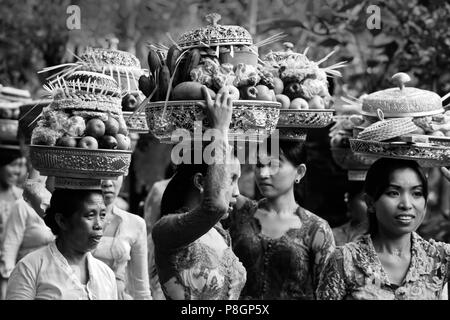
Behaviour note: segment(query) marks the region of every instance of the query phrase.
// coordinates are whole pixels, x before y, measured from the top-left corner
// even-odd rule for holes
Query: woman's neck
[[[412,234],[410,233],[398,236],[391,235],[379,230],[377,234],[373,238],[373,243],[376,251],[382,253],[387,253],[398,256],[402,256],[410,252],[411,248],[411,240]]]
[[[114,202],[110,202],[112,203],[106,204],[106,215],[108,216],[112,214],[114,206]]]
[[[280,215],[287,214],[292,214],[293,212],[297,207],[298,206],[295,200],[294,194],[293,193],[293,189],[285,194],[279,196],[275,198],[268,198],[266,199],[266,203],[267,209],[274,211],[278,214]]]
[[[83,264],[86,260],[87,256],[87,252],[80,252],[76,250],[67,243],[64,238],[59,238],[59,236],[56,240],[56,245],[61,254],[65,257],[69,264],[79,265]]]

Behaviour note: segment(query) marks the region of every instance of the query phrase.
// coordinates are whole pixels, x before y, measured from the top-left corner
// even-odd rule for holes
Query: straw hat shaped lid
[[[417,130],[417,126],[413,123],[411,117],[405,118],[395,118],[387,120],[384,119],[383,112],[379,108],[378,113],[380,120],[374,123],[366,128],[358,134],[358,139],[364,140],[379,141],[383,141],[411,133]]]
[[[375,92],[366,96],[363,100],[362,111],[363,115],[376,117],[378,108],[382,110],[386,118],[409,117],[419,117],[437,114],[444,112],[440,95],[433,92],[412,87],[405,87],[405,84],[411,80],[409,76],[405,73],[398,73],[392,76],[393,81],[397,83],[398,88],[392,88]]]
[[[253,45],[253,40],[251,34],[244,28],[240,26],[230,25],[221,25],[217,23],[221,19],[221,15],[216,13],[212,13],[205,16],[205,20],[209,23],[206,27],[197,28],[182,34],[177,43],[182,49],[186,49],[196,47],[218,46],[231,45]]]

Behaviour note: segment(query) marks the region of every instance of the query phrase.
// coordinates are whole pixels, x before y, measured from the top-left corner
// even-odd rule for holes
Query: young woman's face
[[[417,173],[410,168],[396,169],[391,175],[389,185],[378,200],[374,202],[374,208],[378,223],[379,230],[394,235],[400,235],[415,231],[420,225],[424,218],[426,210],[426,200],[424,196],[422,183]]]
[[[296,167],[284,156],[276,157],[262,153],[258,155],[258,162],[256,166],[255,175],[257,185],[262,195],[267,199],[274,198],[287,193],[293,190],[294,183],[296,178],[301,178]]]
[[[117,197],[120,191],[123,181],[123,176],[119,176],[117,180],[102,180],[101,185],[103,195],[104,199],[106,205],[109,205],[113,203]]]
[[[70,242],[72,247],[79,252],[85,253],[94,249],[97,247],[103,234],[103,224],[106,213],[106,209],[102,195],[97,193],[91,193],[82,204],[81,209],[74,213],[72,216],[65,220],[65,228],[60,232],[64,233],[64,239]]]
[[[22,164],[24,160],[24,158],[18,158],[3,167],[0,167],[0,183],[4,186],[9,187],[13,185],[16,185],[20,176],[22,171]]]

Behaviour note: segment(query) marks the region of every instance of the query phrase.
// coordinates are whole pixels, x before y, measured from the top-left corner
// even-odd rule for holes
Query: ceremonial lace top
[[[52,242],[55,238],[50,228],[46,225],[44,221],[28,203],[23,199],[19,199],[14,204],[5,227],[3,242],[1,248],[2,254],[0,260],[0,273],[4,278],[8,278],[16,263],[26,255],[31,252]]]
[[[155,261],[162,289],[167,299],[202,300],[237,300],[246,280],[246,272],[243,266],[230,247],[230,238],[226,231],[218,224],[213,224],[226,213],[207,205],[193,211],[179,214],[171,214],[163,217],[155,224],[152,234],[155,247]],[[210,236],[214,236],[218,231],[228,247],[221,254],[202,240]]]
[[[0,241],[2,241],[4,232],[4,230],[6,223],[11,211],[11,209],[15,201],[21,198],[23,190],[15,186],[12,186],[11,193],[11,194],[14,199],[14,201],[8,201],[0,199]]]
[[[417,234],[412,232],[411,261],[407,273],[401,285],[391,284],[375,250],[370,235],[365,235],[355,242],[337,248],[330,258],[323,272],[317,291],[318,299],[331,300],[355,299],[360,300],[427,300],[440,299],[444,285],[448,282],[448,278],[450,262],[450,245],[432,240],[426,241]]]
[[[108,265],[114,272],[116,277],[118,290],[118,296],[120,300],[132,299],[147,300],[151,299],[149,284],[147,253],[147,238],[145,222],[141,217],[122,210],[114,206],[111,213],[121,219],[113,238],[109,236],[103,236],[99,244],[96,249],[92,251],[93,255]]]
[[[334,241],[331,229],[326,221],[299,206],[295,213],[299,216],[302,224],[300,228],[290,228],[281,238],[273,239],[268,237],[261,233],[261,227],[258,219],[254,217],[256,211],[261,204],[254,201],[247,200],[242,208],[233,213],[230,226],[230,232],[233,242],[233,250],[242,262],[247,270],[247,282],[241,294],[241,299],[315,299],[315,289],[319,279],[319,275],[324,266],[327,259],[334,249]]]

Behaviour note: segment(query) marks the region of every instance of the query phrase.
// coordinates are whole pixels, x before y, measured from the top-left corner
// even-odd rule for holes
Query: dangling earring
[[[202,187],[199,187],[199,190],[200,194],[203,194],[203,190],[204,191]]]
[[[295,181],[296,185],[297,184],[300,182],[300,178],[296,178]]]

